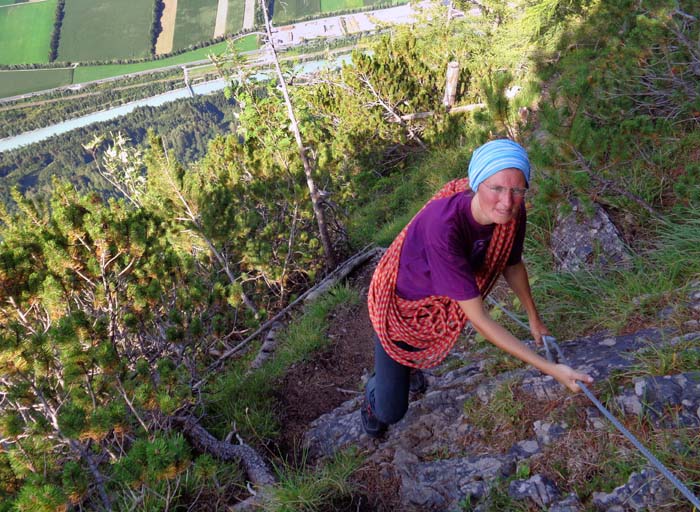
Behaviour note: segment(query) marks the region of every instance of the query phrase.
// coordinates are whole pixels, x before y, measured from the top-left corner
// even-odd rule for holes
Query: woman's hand
[[[550,332],[538,316],[529,321],[530,329],[532,335],[536,345],[540,347],[543,343],[542,336],[549,336]]]
[[[593,383],[593,378],[586,374],[574,370],[568,366],[563,364],[555,364],[552,369],[553,370],[547,372],[561,384],[574,392],[582,391],[580,387],[575,381],[580,381],[586,384],[590,384]]]

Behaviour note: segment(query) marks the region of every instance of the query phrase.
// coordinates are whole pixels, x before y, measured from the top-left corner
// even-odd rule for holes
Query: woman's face
[[[476,201],[472,201],[472,212],[476,221],[484,225],[495,223],[504,225],[517,215],[522,204],[526,189],[526,183],[525,178],[520,170],[513,168],[509,168],[500,171],[486,179],[481,183],[475,196]]]

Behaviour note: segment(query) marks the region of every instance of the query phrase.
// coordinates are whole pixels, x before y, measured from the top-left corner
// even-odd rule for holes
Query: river
[[[68,132],[74,129],[109,120],[129,114],[139,107],[146,106],[159,106],[178,99],[190,97],[190,91],[184,86],[183,88],[174,90],[151,97],[138,100],[119,106],[72,119],[11,137],[0,139],[0,152],[7,151],[20,147],[36,143],[53,136]],[[310,74],[325,68],[334,68],[350,61],[350,55],[346,54],[338,57],[329,62],[325,60],[313,60],[298,64],[294,70],[297,75]],[[222,90],[226,85],[226,81],[221,79],[191,85],[195,95],[206,95]],[[262,72],[252,76],[253,79],[262,80],[269,78],[268,72]]]

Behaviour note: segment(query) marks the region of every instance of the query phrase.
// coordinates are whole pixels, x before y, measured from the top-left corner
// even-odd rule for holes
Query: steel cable
[[[575,381],[587,397],[610,422],[644,455],[650,463],[660,471],[664,477],[668,479],[694,506],[696,510],[700,510],[700,499],[696,496],[637,439],[593,394],[585,384],[580,381]],[[571,366],[561,350],[555,338],[551,336],[543,336],[543,341],[547,358],[551,362],[558,362]],[[523,322],[499,303],[489,297],[488,302],[496,306],[510,318],[523,328],[529,330],[529,326]],[[556,357],[552,353],[552,348],[556,353]]]

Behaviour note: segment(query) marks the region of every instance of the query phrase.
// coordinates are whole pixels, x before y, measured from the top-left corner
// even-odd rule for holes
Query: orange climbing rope
[[[407,300],[397,296],[396,288],[401,250],[410,222],[395,239],[381,259],[372,278],[368,294],[368,303],[370,319],[384,349],[391,358],[404,365],[415,368],[430,368],[440,363],[452,348],[468,319],[456,301],[444,296],[431,296],[418,300]],[[516,219],[512,219],[509,223],[496,226],[485,257],[485,263],[476,274],[476,283],[484,299],[505,267],[511,251],[516,231]],[[463,178],[447,183],[430,201],[451,196],[469,189],[468,178]],[[405,350],[396,345],[399,340],[418,350],[414,351]]]

